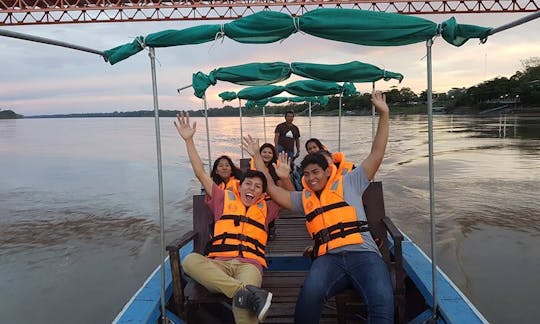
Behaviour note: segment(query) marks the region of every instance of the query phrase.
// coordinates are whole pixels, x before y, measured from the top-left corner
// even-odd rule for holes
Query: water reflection
[[[453,115],[447,116],[437,116],[438,119],[448,119],[448,132],[463,132],[468,133],[470,137],[482,137],[513,138],[540,140],[540,122],[538,117],[501,114],[497,116],[489,116],[478,118],[467,116],[457,116]]]

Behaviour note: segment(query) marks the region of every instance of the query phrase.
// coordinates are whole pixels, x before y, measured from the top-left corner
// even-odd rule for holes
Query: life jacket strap
[[[314,255],[318,255],[318,251],[321,245],[325,244],[332,240],[339,238],[343,238],[347,236],[355,233],[359,233],[369,231],[368,223],[365,221],[354,221],[352,222],[341,222],[323,229],[313,235],[314,243]]]
[[[246,216],[238,215],[224,215],[219,219],[222,220],[233,220],[235,225],[235,226],[239,226],[241,221],[250,224],[259,228],[263,230],[264,231],[266,231],[264,224],[258,222]]]
[[[333,209],[349,206],[345,201],[344,201],[336,203],[317,208],[311,212],[306,215],[306,219],[308,222],[312,221],[315,217],[325,212],[329,211]]]
[[[254,245],[259,249],[263,251],[265,250],[265,245],[259,241],[253,238],[240,233],[236,234],[226,232],[219,235],[213,237],[209,242],[209,244],[213,244],[214,242],[221,241],[219,244],[225,244],[225,240],[228,239],[236,239],[236,240],[248,242]]]
[[[254,254],[259,257],[264,258],[265,258],[265,254],[257,249],[254,249],[248,246],[247,246],[240,244],[236,245],[230,244],[222,244],[218,245],[212,245],[208,247],[208,253],[217,252],[223,252],[238,251],[239,256],[244,257],[245,257],[243,252],[248,252]]]

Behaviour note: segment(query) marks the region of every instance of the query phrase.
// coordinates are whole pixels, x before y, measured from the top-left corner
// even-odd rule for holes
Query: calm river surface
[[[103,118],[99,119],[46,119],[0,120],[0,323],[109,323],[159,262],[159,224],[154,127],[153,118]],[[491,323],[537,323],[540,255],[540,117],[494,117],[434,116],[435,148],[437,247],[439,264]],[[391,133],[385,161],[377,176],[384,184],[387,213],[399,227],[429,254],[429,208],[426,116],[396,116],[391,119]],[[161,118],[164,177],[166,241],[170,241],[191,228],[191,196],[201,188],[192,173],[183,143],[172,124],[173,118]],[[370,117],[347,117],[342,120],[341,150],[358,165],[369,151],[371,134]],[[237,118],[213,118],[209,120],[212,156],[229,153],[235,160],[240,158],[239,140],[240,126]],[[338,150],[337,117],[312,117],[311,136],[320,138],[333,152]],[[263,118],[244,118],[243,129],[264,140]],[[197,145],[203,158],[207,162],[207,151],[204,119],[198,119]],[[310,136],[308,117],[296,117],[295,122],[300,128],[304,142]],[[273,128],[283,117],[266,117],[266,135],[269,141],[273,138]]]

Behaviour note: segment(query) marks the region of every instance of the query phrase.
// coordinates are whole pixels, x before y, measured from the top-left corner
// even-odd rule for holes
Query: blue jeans
[[[347,288],[353,286],[367,305],[368,315],[367,323],[393,323],[394,319],[393,292],[389,273],[386,265],[381,257],[373,252],[354,252],[347,251],[334,254],[327,253],[315,259],[305,280],[296,305],[295,314],[295,324],[306,324],[319,323],[323,307],[328,299]]]
[[[291,159],[292,162],[292,160],[295,154],[294,155],[294,150],[292,151],[286,151],[283,146],[279,145],[278,145],[276,149],[277,149],[278,154],[282,152],[283,151],[285,151],[290,159]]]

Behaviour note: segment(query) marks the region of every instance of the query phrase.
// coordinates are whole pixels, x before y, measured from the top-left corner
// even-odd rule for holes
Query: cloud
[[[124,111],[153,108],[150,62],[146,50],[112,67],[99,56],[68,49],[3,37],[0,43],[0,60],[10,64],[3,64],[0,76],[0,109],[12,109],[24,115],[64,113]],[[254,62],[308,62],[334,64],[357,60],[406,75],[401,85],[394,81],[377,83],[376,88],[384,90],[392,86],[407,87],[418,93],[426,89],[426,48],[423,43],[399,47],[367,47],[321,39],[298,32],[284,41],[266,45],[241,44],[228,39],[205,44],[156,49],[156,69],[160,109],[198,109],[202,107],[201,101],[192,95],[192,89],[187,89],[178,94],[175,89],[191,84],[191,74],[200,71],[207,73],[214,68]],[[453,87],[467,87],[498,76],[510,76],[522,68],[520,61],[540,53],[540,22],[536,20],[491,36],[485,45],[473,39],[457,49],[437,37],[433,46],[433,89],[443,93]],[[132,41],[134,37],[168,29],[181,29],[206,22],[148,22],[137,23],[22,26],[8,28],[15,31],[59,40],[101,50],[108,49]],[[521,18],[522,14],[469,14],[456,16],[457,22],[487,26],[498,26]],[[243,87],[221,82],[207,91],[208,107],[222,107],[218,93],[224,91],[238,91]],[[438,23],[448,19],[449,15],[426,15],[423,17]],[[357,88],[364,92],[371,92],[371,84],[357,84]],[[229,103],[235,107],[238,101]]]

